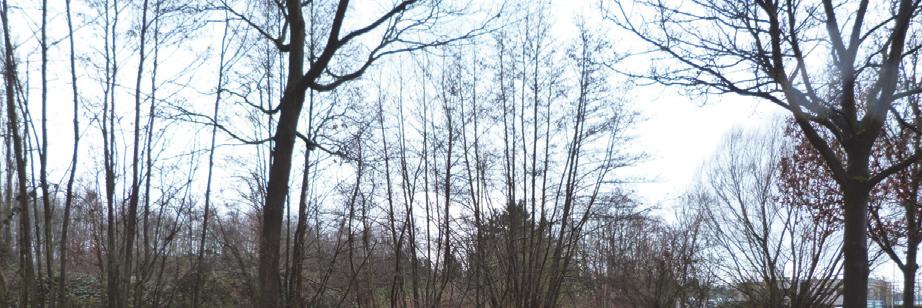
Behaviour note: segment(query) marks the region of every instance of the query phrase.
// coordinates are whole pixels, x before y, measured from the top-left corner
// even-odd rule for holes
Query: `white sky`
[[[637,137],[635,141],[638,147],[650,155],[649,159],[640,164],[631,171],[648,181],[634,184],[637,193],[650,205],[658,205],[667,210],[673,206],[672,201],[687,190],[696,180],[697,173],[702,164],[707,161],[722,143],[727,133],[735,127],[760,127],[768,124],[783,114],[780,108],[766,103],[728,95],[701,105],[698,98],[678,95],[675,91],[657,85],[633,89],[634,104],[641,113],[641,120],[636,127]]]
[[[673,199],[686,191],[695,180],[696,174],[701,164],[708,159],[721,143],[728,131],[735,127],[759,127],[784,114],[780,107],[751,99],[733,95],[711,96],[706,103],[703,98],[682,94],[681,89],[654,85],[631,87],[626,95],[630,106],[640,113],[639,121],[634,128],[636,138],[633,145],[650,157],[628,171],[628,176],[637,180],[632,186],[646,205],[660,206],[669,217]],[[615,51],[643,48],[644,44],[630,34],[619,30],[609,21],[602,20],[598,0],[559,0],[552,3],[552,17],[555,23],[553,33],[563,41],[576,33],[573,20],[580,16],[587,20],[588,24],[609,34],[608,38],[614,45]],[[612,82],[623,82],[622,78],[615,77]]]

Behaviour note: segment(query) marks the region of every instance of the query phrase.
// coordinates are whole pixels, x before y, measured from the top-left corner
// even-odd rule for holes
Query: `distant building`
[[[900,296],[895,293],[892,284],[884,280],[871,278],[868,283],[868,303],[867,307],[872,308],[885,308],[898,307],[894,304],[901,304]],[[840,295],[836,298],[834,307],[839,308],[843,307],[842,303],[843,299],[840,289]]]

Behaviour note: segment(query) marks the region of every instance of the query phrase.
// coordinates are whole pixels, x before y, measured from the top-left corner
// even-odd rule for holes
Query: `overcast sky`
[[[711,96],[705,103],[704,98],[682,93],[682,89],[653,85],[630,86],[625,94],[628,102],[640,115],[638,123],[634,128],[635,141],[633,145],[649,156],[642,163],[627,170],[628,177],[638,181],[631,186],[647,206],[662,206],[666,215],[673,206],[674,199],[685,191],[694,183],[698,169],[718,147],[727,133],[735,127],[746,128],[762,127],[785,115],[780,107],[735,95]],[[588,24],[608,34],[616,52],[642,51],[646,46],[630,34],[620,30],[609,21],[603,20],[597,0],[552,1],[555,36],[565,41],[575,32],[574,20],[581,18],[587,20]],[[624,83],[624,78],[613,76],[612,83]],[[619,63],[622,67],[632,63]]]

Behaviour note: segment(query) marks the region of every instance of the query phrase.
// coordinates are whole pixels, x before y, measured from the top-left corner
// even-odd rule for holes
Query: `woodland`
[[[584,1],[374,0],[0,0],[0,107],[0,307],[811,307],[919,307],[918,256],[922,233],[922,0],[588,0]],[[767,124],[729,130],[689,183],[665,204],[640,197],[636,183],[655,181],[656,166],[647,163],[661,153],[645,152],[640,124],[659,115],[647,112],[669,90],[706,105],[715,100],[769,105],[785,115]],[[899,271],[881,275],[882,263]]]

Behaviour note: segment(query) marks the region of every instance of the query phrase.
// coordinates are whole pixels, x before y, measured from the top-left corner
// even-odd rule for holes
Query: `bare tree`
[[[676,7],[655,1],[615,1],[608,18],[650,46],[661,62],[647,73],[636,73],[662,84],[686,87],[704,94],[731,93],[771,102],[789,111],[804,135],[822,156],[844,194],[844,306],[858,307],[866,304],[869,270],[866,225],[868,221],[868,203],[871,190],[884,179],[922,157],[922,151],[873,173],[870,168],[872,146],[881,134],[889,111],[895,106],[907,103],[906,97],[918,90],[897,91],[900,70],[908,56],[919,49],[907,43],[907,39],[914,31],[920,2],[909,0],[899,1],[888,7],[869,5],[869,1],[853,2],[825,0],[821,1],[757,1],[753,4],[734,1],[692,1]],[[842,158],[835,156],[833,142],[841,145],[846,155]],[[630,16],[632,3],[644,14]],[[655,19],[647,23],[640,18]]]
[[[118,295],[122,304],[127,305],[130,299],[131,285],[131,279],[134,275],[136,268],[134,263],[135,243],[137,233],[138,203],[139,205],[141,175],[140,170],[141,132],[141,106],[142,102],[141,89],[141,83],[144,78],[144,66],[147,60],[146,36],[148,29],[149,0],[144,0],[141,9],[141,22],[139,31],[138,63],[134,91],[134,121],[131,168],[132,168],[129,196],[128,212],[125,214],[127,219],[125,224],[124,245],[121,252],[123,257],[121,267],[124,271],[122,278],[122,293]]]
[[[831,305],[838,295],[841,285],[842,256],[839,252],[841,243],[832,238],[839,232],[840,224],[814,219],[815,213],[811,205],[785,202],[781,197],[784,178],[781,173],[783,160],[793,148],[780,133],[736,130],[729,135],[721,149],[707,165],[704,180],[706,184],[690,197],[691,205],[699,207],[705,213],[708,230],[713,242],[718,277],[723,277],[724,284],[742,294],[746,304],[755,307],[778,307],[786,304],[792,307],[811,307]]]
[[[705,216],[693,210],[685,211],[682,219],[673,223],[668,223],[654,216],[648,211],[638,209],[631,201],[623,198],[608,199],[595,214],[588,225],[589,236],[585,239],[582,264],[587,278],[587,287],[593,287],[592,297],[580,297],[578,302],[609,307],[704,307],[709,300],[715,284],[711,258],[706,254],[708,244]]]
[[[49,286],[48,292],[42,292],[41,301],[41,305],[49,304],[54,305],[53,294],[55,290],[53,283],[53,249],[52,230],[53,226],[52,215],[52,207],[47,176],[48,133],[47,121],[48,122],[47,102],[48,82],[47,77],[48,53],[47,22],[48,6],[47,0],[42,0],[42,7],[41,34],[40,42],[41,64],[41,141],[39,149],[39,161],[40,167],[39,182],[42,192],[41,198],[43,206],[42,210],[43,214],[43,228],[45,240],[44,245],[45,255],[46,281]]]
[[[466,219],[473,219],[472,230],[467,234],[468,244],[467,264],[472,270],[476,305],[499,307],[541,307],[557,305],[574,294],[574,275],[580,267],[578,259],[586,225],[598,206],[605,204],[618,188],[620,168],[631,164],[639,156],[624,149],[634,114],[605,82],[612,59],[608,43],[584,24],[577,24],[579,32],[565,53],[550,48],[555,42],[546,22],[547,7],[537,5],[521,16],[521,28],[509,28],[496,34],[495,56],[487,63],[494,80],[486,89],[487,100],[495,100],[502,104],[490,109],[478,102],[480,94],[468,90],[481,74],[472,75],[469,59],[448,68],[465,73],[453,78],[443,99],[459,101],[442,112],[457,117],[453,129],[463,129],[456,135],[461,148],[456,155],[462,168],[455,170],[462,184],[453,189],[468,195],[461,199],[452,198],[451,203],[467,205]],[[430,131],[440,137],[433,139],[435,145],[445,147],[450,122],[442,121]]]
[[[0,14],[4,35],[4,77],[7,119],[8,132],[10,133],[13,153],[7,153],[15,158],[15,163],[17,186],[15,199],[19,205],[19,228],[18,232],[19,238],[19,259],[21,283],[20,288],[20,305],[29,306],[33,303],[38,304],[34,276],[32,250],[32,243],[29,204],[29,194],[27,190],[26,159],[23,144],[23,140],[18,113],[17,98],[17,78],[16,63],[13,45],[11,39],[9,21],[9,6],[8,1],[4,0]]]
[[[120,267],[117,244],[115,191],[116,179],[115,134],[115,102],[116,82],[118,70],[116,41],[117,35],[115,29],[118,19],[117,0],[113,0],[111,7],[109,1],[105,1],[102,8],[104,17],[104,41],[105,79],[103,99],[103,108],[99,123],[103,146],[103,163],[105,171],[104,180],[104,188],[106,204],[106,219],[105,223],[106,233],[106,244],[105,267],[107,292],[106,296],[107,306],[111,308],[123,306],[120,287],[122,281],[120,277]]]
[[[71,9],[71,0],[66,0],[65,6],[68,29],[69,63],[70,67],[70,76],[73,104],[73,128],[74,138],[73,151],[71,157],[71,166],[66,188],[61,230],[59,256],[60,267],[59,271],[58,284],[57,305],[63,308],[66,304],[67,298],[67,267],[68,235],[72,209],[74,198],[74,185],[79,163],[78,159],[80,135],[79,122],[80,113],[79,94],[77,80],[75,47],[74,40],[74,33]]]
[[[193,286],[192,307],[199,307],[199,298],[202,281],[202,277],[205,272],[204,268],[205,248],[208,232],[212,198],[211,196],[215,150],[217,126],[212,126],[212,131],[208,158],[208,162],[203,214],[201,232],[201,236],[198,248],[196,264],[195,265],[195,281]],[[225,79],[224,74],[226,57],[228,53],[227,39],[230,25],[226,19],[222,36],[220,51],[217,84],[215,95],[213,117],[217,119],[222,96]]]
[[[266,199],[263,211],[260,243],[259,286],[258,305],[266,307],[278,307],[281,281],[279,270],[281,232],[283,221],[283,209],[288,193],[288,186],[295,140],[300,137],[312,149],[317,147],[316,141],[298,132],[297,128],[307,90],[320,91],[331,91],[346,82],[360,77],[374,62],[387,55],[421,49],[426,47],[445,44],[468,35],[444,39],[436,39],[426,43],[418,43],[403,38],[430,26],[448,12],[438,8],[438,3],[429,4],[412,0],[401,1],[370,22],[347,32],[343,30],[349,5],[349,0],[342,0],[333,6],[331,14],[324,17],[329,19],[328,33],[323,41],[314,36],[314,31],[324,31],[314,28],[314,16],[309,16],[312,23],[307,28],[303,10],[307,6],[313,14],[315,6],[323,6],[323,4],[310,2],[306,6],[297,1],[277,2],[278,13],[284,19],[278,35],[273,35],[225,3],[224,7],[236,16],[241,18],[264,37],[274,43],[280,52],[288,53],[287,78],[280,102],[276,107],[269,108],[271,114],[278,114],[278,120],[272,141],[274,145],[268,179]],[[356,68],[336,68],[329,66],[337,59],[348,57],[342,49],[378,31],[384,32]]]

